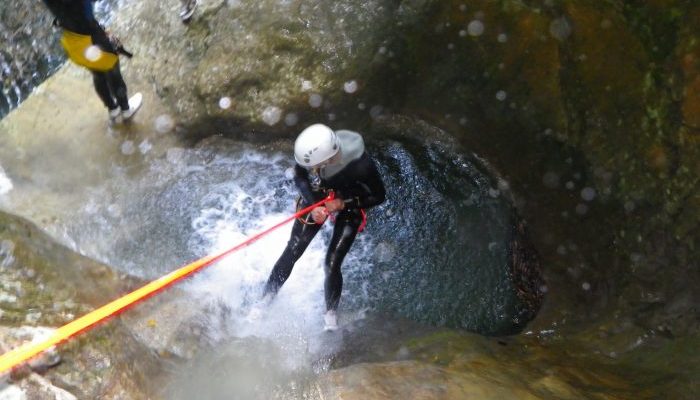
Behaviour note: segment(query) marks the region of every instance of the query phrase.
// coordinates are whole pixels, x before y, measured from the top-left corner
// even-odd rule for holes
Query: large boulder
[[[0,212],[0,267],[2,271],[0,294],[0,343],[4,352],[31,340],[44,337],[60,326],[115,298],[134,287],[137,281],[123,275],[116,274],[111,268],[79,255],[56,243],[32,224],[20,218]],[[157,380],[162,371],[162,363],[151,354],[143,344],[133,338],[131,332],[116,318],[89,333],[61,345],[57,351],[46,353],[13,371],[11,381],[15,388],[6,390],[24,393],[28,398],[51,399],[85,398],[118,398],[141,399],[149,398],[158,388]]]
[[[155,3],[133,2],[124,8],[114,27],[126,46],[137,55],[126,64],[132,81],[149,83],[183,123],[188,124],[204,119],[230,124],[243,123],[260,126],[275,125],[280,129],[293,124],[305,115],[312,114],[317,117],[336,110],[332,105],[362,93],[364,80],[387,65],[393,55],[384,43],[397,25],[409,23],[415,14],[422,12],[423,4],[408,5],[384,0],[342,2],[329,4],[322,1],[260,1],[252,3],[202,0],[191,23],[183,26],[173,10]]]

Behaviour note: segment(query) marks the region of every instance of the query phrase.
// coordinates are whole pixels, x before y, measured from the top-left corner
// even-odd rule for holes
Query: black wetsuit
[[[321,200],[326,196],[326,190],[333,190],[337,198],[345,200],[345,208],[337,214],[333,233],[325,259],[325,300],[327,310],[337,310],[342,289],[341,265],[354,240],[362,221],[362,209],[378,205],[385,200],[385,188],[374,163],[365,151],[358,159],[352,161],[343,169],[328,179],[321,179],[318,191],[314,189],[309,171],[298,165],[295,168],[295,182],[302,196],[304,207]],[[294,224],[289,242],[283,253],[276,263],[266,284],[265,294],[275,294],[290,275],[293,267],[322,226],[314,223],[305,224],[297,220]]]
[[[106,33],[94,17],[93,10],[93,0],[42,0],[56,18],[57,23],[62,29],[76,33],[91,36],[93,44],[98,45],[102,51],[118,54]],[[108,109],[113,110],[118,106],[123,110],[129,109],[126,85],[120,72],[118,61],[111,70],[104,72],[91,70],[96,91],[98,95]]]

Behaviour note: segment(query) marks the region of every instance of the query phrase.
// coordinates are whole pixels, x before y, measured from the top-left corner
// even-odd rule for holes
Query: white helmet
[[[339,149],[339,144],[338,139],[334,131],[327,126],[320,124],[315,124],[304,129],[296,139],[294,147],[294,154],[296,162],[303,167],[313,167],[327,160],[336,155]]]

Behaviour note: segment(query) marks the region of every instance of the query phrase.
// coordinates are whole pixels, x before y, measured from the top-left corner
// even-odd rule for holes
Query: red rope
[[[217,255],[204,257],[149,283],[138,289],[103,306],[55,330],[48,338],[38,342],[27,343],[12,350],[0,356],[0,373],[15,367],[53,346],[62,342],[77,334],[93,327],[99,322],[104,321],[140,301],[157,293],[234,252],[253,243],[268,233],[326,203],[334,198],[332,191],[329,196],[322,200],[299,211],[282,221],[252,236],[241,243]]]

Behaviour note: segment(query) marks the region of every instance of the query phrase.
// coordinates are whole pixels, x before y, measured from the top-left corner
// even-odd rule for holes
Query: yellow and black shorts
[[[61,42],[68,56],[74,63],[94,71],[103,72],[111,70],[118,61],[118,55],[110,52],[105,51],[94,45],[91,36],[64,30],[61,40]]]

